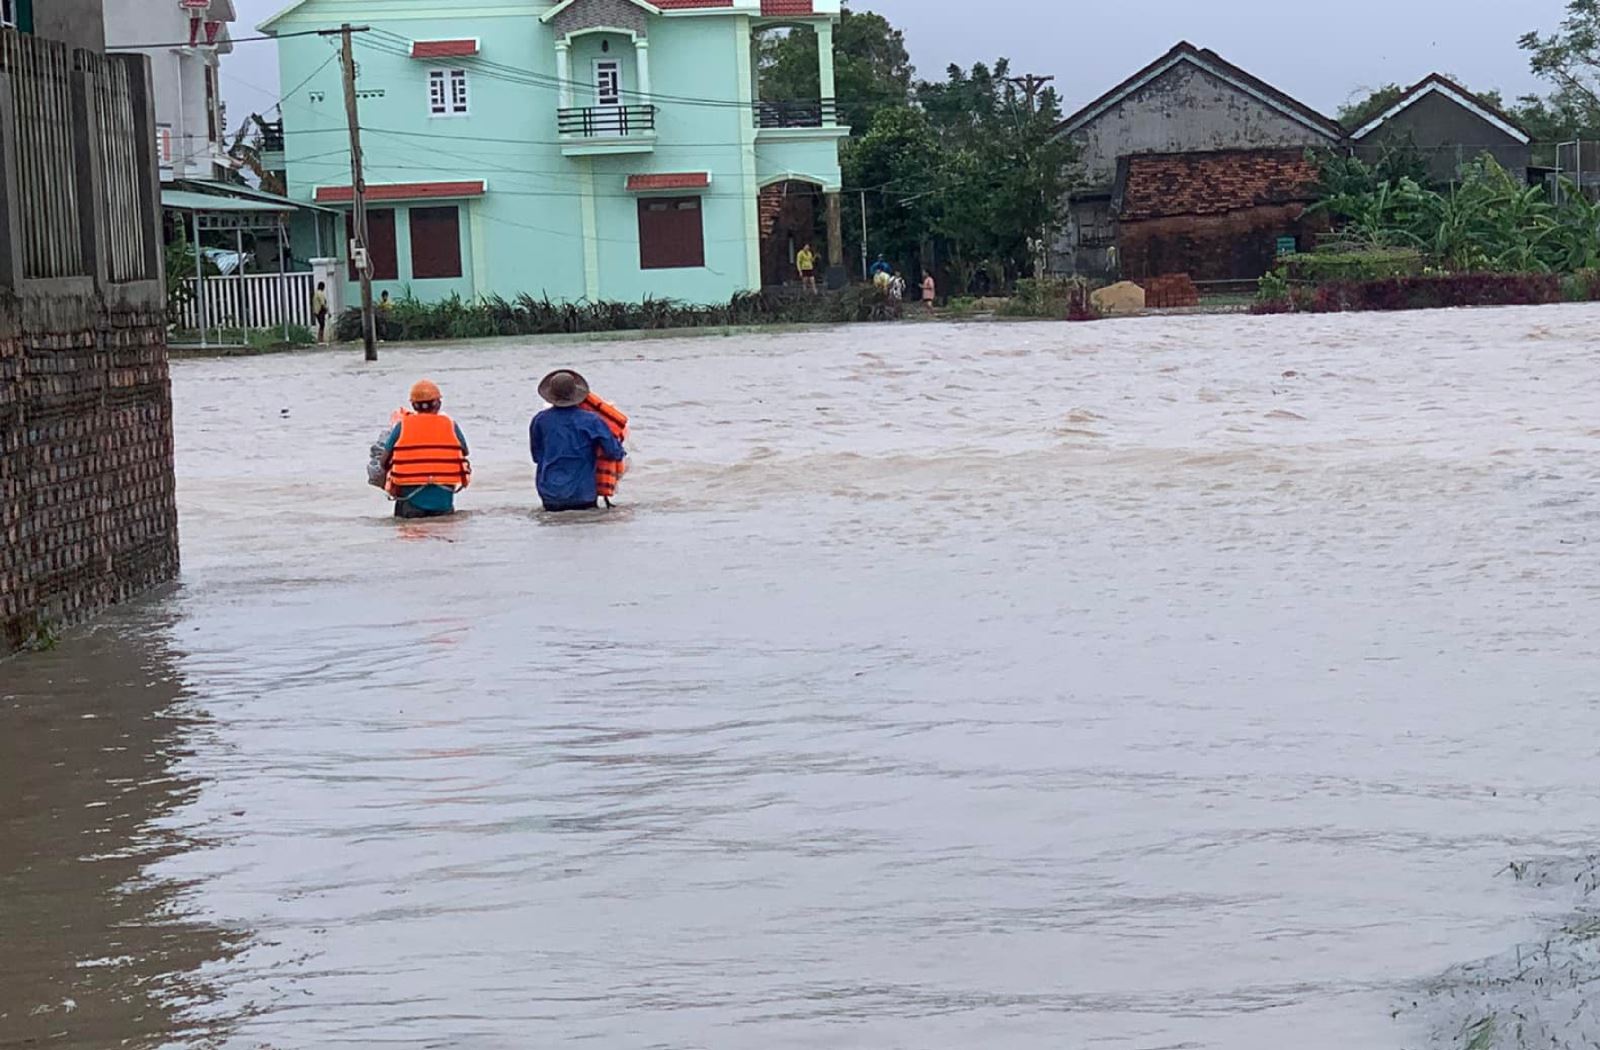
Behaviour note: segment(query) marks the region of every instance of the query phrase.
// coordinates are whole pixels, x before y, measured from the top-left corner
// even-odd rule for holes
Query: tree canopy
[[[903,105],[881,109],[864,135],[847,145],[843,161],[846,184],[865,188],[870,214],[869,250],[905,261],[931,248],[950,269],[958,287],[965,287],[974,274],[984,269],[995,287],[1036,272],[1043,251],[1058,225],[1072,172],[1073,148],[1054,134],[1061,111],[1055,94],[1047,90],[1030,100],[1011,78],[1009,62],[1002,58],[991,65],[980,63],[968,69],[951,65],[942,81],[917,81]]]
[[[885,107],[906,105],[915,73],[901,32],[880,15],[869,11],[857,13],[846,7],[835,30],[835,89],[841,118],[860,133],[870,126],[877,112]],[[817,36],[810,29],[770,33],[761,42],[759,57],[761,97],[769,101],[799,101],[817,99],[820,94]]]
[[[1343,127],[1352,132],[1362,127],[1386,111],[1401,99],[1405,91],[1399,84],[1390,83],[1374,89],[1358,89],[1337,112],[1336,118]]]

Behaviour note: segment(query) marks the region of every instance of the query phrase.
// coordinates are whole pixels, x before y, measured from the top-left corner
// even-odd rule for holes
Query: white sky
[[[1344,0],[1332,5],[1299,0],[1142,0],[1120,3],[1054,0],[854,0],[854,8],[880,12],[905,31],[913,61],[924,78],[938,78],[947,65],[1010,57],[1015,71],[1053,75],[1067,111],[1083,105],[1183,39],[1212,50],[1329,115],[1357,89],[1393,81],[1407,85],[1434,71],[1453,74],[1474,89],[1500,88],[1509,98],[1540,89],[1515,41],[1528,29],[1553,30],[1564,14],[1565,0],[1523,0],[1513,4],[1486,0]],[[222,74],[232,128],[242,116],[276,101],[278,78],[273,43],[242,43],[223,61]],[[234,36],[254,35],[254,27],[289,0],[236,0],[239,17]]]

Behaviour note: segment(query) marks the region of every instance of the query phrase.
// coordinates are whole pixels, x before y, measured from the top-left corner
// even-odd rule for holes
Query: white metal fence
[[[181,326],[190,329],[202,328],[202,295],[204,308],[204,325],[208,328],[264,329],[281,327],[285,323],[314,326],[311,303],[314,287],[314,275],[310,273],[290,273],[281,276],[277,274],[260,274],[207,277],[203,282],[189,277],[186,282],[191,294],[182,311]]]

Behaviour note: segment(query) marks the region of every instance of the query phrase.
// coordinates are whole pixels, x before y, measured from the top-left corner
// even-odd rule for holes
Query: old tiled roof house
[[[1261,269],[1249,274],[1265,245],[1276,247],[1279,237],[1296,235],[1300,201],[1282,199],[1300,192],[1275,158],[1339,145],[1345,134],[1336,122],[1209,51],[1184,42],[1060,123],[1058,133],[1077,144],[1084,179],[1069,201],[1067,226],[1052,259],[1058,272],[1109,275],[1118,273],[1120,209],[1126,206],[1130,187],[1136,199],[1157,184],[1170,203],[1141,207],[1128,221],[1142,223],[1162,220],[1162,235],[1179,238],[1168,246],[1156,241],[1157,227],[1143,226],[1140,243],[1145,259],[1158,260],[1172,272],[1187,272],[1190,262],[1180,248],[1179,227],[1191,219],[1213,229],[1232,211],[1196,214],[1188,203],[1198,200],[1206,181],[1225,180],[1243,188],[1227,200],[1253,215],[1259,229],[1235,215],[1230,221],[1235,236],[1247,237],[1251,244],[1234,254],[1237,264],[1223,268],[1214,254],[1194,267],[1220,276],[1196,279],[1231,279],[1260,276]],[[1206,163],[1186,167],[1132,159],[1210,153]],[[1251,158],[1251,151],[1267,151],[1261,158]]]
[[[1514,120],[1488,101],[1436,72],[1411,87],[1393,105],[1362,127],[1352,129],[1351,144],[1357,155],[1371,161],[1388,148],[1403,146],[1418,149],[1428,162],[1431,178],[1442,183],[1456,179],[1461,167],[1487,152],[1519,180],[1525,177],[1532,161],[1532,136]]]
[[[1182,272],[1199,282],[1251,279],[1271,270],[1284,238],[1292,238],[1296,247],[1309,247],[1325,224],[1320,217],[1305,213],[1315,198],[1317,167],[1303,149],[1267,149],[1165,154],[1143,154],[1122,158],[1110,206],[1117,219],[1120,274],[1135,281]]]

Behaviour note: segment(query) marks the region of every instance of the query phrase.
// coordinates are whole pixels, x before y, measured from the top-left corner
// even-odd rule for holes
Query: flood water
[[[1427,1023],[1394,1010],[1445,971],[1537,937],[1568,903],[1497,875],[1510,861],[1590,851],[1600,829],[1600,370],[1592,343],[1600,308],[1562,307],[1381,316],[1164,318],[1088,325],[913,325],[665,340],[384,349],[376,367],[353,351],[174,365],[184,569],[181,585],[0,669],[0,1047],[205,1046],[233,1048],[840,1048],[1417,1048]],[[634,465],[617,512],[556,520],[534,513],[525,433],[539,375],[572,364],[635,417]],[[364,478],[366,449],[414,378],[435,377],[472,446],[477,480],[454,521],[398,525]]]

